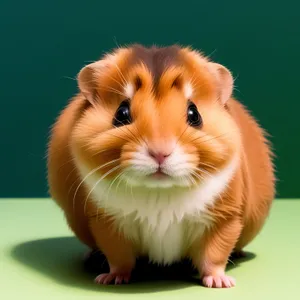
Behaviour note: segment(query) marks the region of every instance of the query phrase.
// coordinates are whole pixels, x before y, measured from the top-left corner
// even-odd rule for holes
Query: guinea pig
[[[270,144],[264,131],[243,105],[232,97],[234,82],[231,73],[226,67],[211,61],[200,52],[176,45],[167,47],[144,47],[139,44],[119,49],[82,68],[77,76],[79,91],[62,112],[53,126],[48,151],[48,181],[51,195],[64,212],[68,224],[79,240],[91,249],[100,249],[106,257],[110,268],[109,273],[99,274],[94,281],[100,284],[115,284],[128,283],[138,257],[147,257],[151,262],[166,266],[188,258],[197,270],[203,285],[207,287],[226,288],[235,286],[235,280],[226,274],[225,269],[231,253],[243,254],[243,250],[261,230],[269,213],[275,192],[275,179]]]

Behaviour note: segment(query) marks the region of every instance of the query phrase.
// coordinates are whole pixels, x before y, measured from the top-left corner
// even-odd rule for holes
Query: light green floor
[[[94,284],[92,275],[83,272],[81,268],[81,258],[85,248],[72,235],[65,223],[62,214],[52,201],[42,199],[30,200],[0,200],[0,299],[4,300],[17,299],[102,299],[185,299],[242,299],[266,299],[300,299],[300,200],[281,200],[275,202],[269,219],[263,231],[257,238],[246,250],[253,253],[255,257],[230,268],[229,273],[237,279],[237,287],[230,289],[208,289],[196,284],[179,282],[142,283],[125,286],[98,286]]]

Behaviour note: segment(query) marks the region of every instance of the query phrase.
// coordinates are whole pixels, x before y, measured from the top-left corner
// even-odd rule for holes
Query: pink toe
[[[222,276],[204,276],[203,279],[203,284],[207,287],[212,288],[210,287],[219,288],[229,288],[235,286],[235,280],[231,277],[224,275]]]
[[[234,278],[228,276],[228,278],[231,284],[231,287],[236,286],[236,282]]]
[[[221,279],[223,283],[223,285],[227,288],[231,287],[232,286],[230,281],[228,277],[226,276],[222,276]]]
[[[213,285],[217,288],[222,288],[222,282],[221,277],[217,276],[214,278],[214,281],[215,285]]]
[[[130,279],[130,273],[122,274],[123,273],[118,273],[112,272],[114,273],[106,273],[98,275],[95,279],[95,281],[97,284],[101,284],[106,285],[110,284],[114,282],[117,285],[125,283],[128,283]]]
[[[114,279],[113,276],[114,275],[108,274],[104,273],[106,274],[101,274],[96,277],[95,280],[96,283],[105,285],[110,284],[113,279]]]
[[[103,284],[103,281],[106,275],[107,274],[102,274],[98,275],[95,279],[95,282],[98,284]]]
[[[213,277],[211,276],[205,276],[203,279],[203,284],[208,287],[211,288],[213,284]]]
[[[115,278],[113,274],[108,274],[106,278],[104,280],[103,284],[106,285],[110,284],[114,279]]]
[[[123,283],[123,277],[121,276],[117,276],[115,280],[115,285],[119,285]]]

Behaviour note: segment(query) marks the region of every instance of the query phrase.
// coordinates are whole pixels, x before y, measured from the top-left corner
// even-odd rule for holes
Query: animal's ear
[[[105,66],[105,62],[103,61],[97,61],[86,66],[81,69],[77,77],[77,80],[79,88],[81,92],[86,98],[89,102],[93,104],[97,98],[98,97],[97,92],[97,88],[98,84],[97,80],[99,80],[99,76],[101,72]]]
[[[228,100],[231,96],[233,91],[234,81],[231,73],[227,68],[220,64],[216,63],[209,62],[209,67],[214,74],[217,80],[218,89],[220,102],[224,105],[225,105]]]

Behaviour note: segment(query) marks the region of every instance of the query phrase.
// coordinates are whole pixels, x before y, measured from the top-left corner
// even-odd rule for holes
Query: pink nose
[[[149,155],[155,159],[160,166],[166,159],[170,154],[166,154],[162,152],[156,152],[149,150]]]

